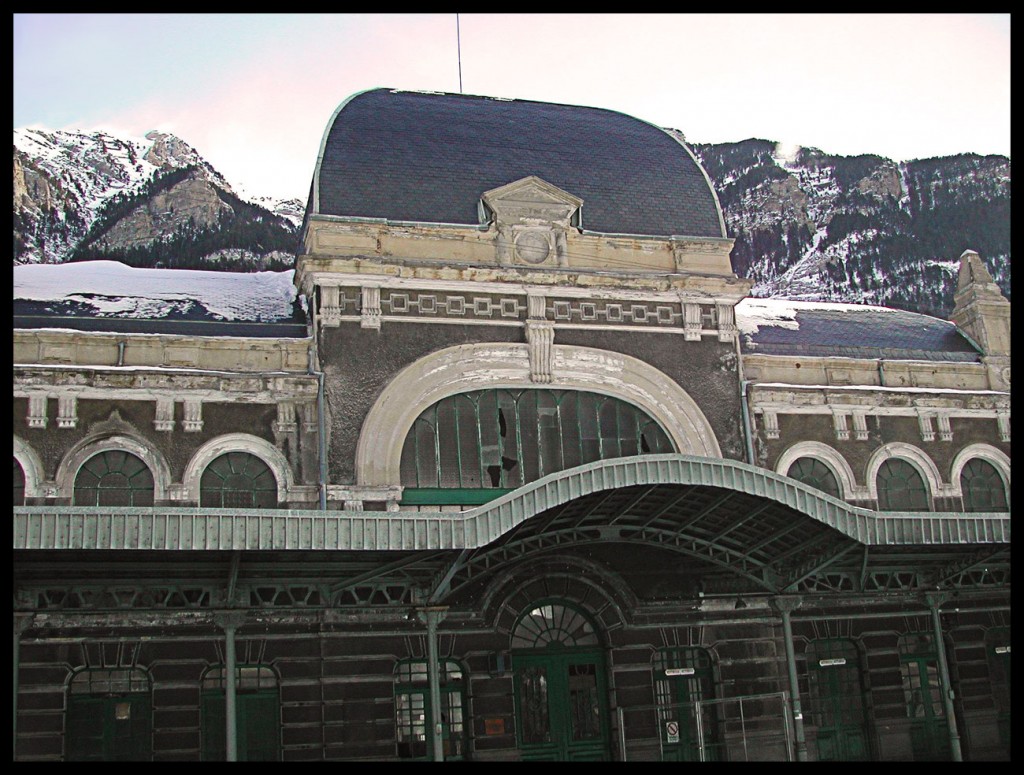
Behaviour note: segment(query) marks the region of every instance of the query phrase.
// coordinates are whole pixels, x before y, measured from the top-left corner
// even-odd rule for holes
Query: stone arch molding
[[[168,500],[168,490],[172,480],[169,465],[161,452],[146,442],[123,434],[114,434],[97,438],[95,437],[84,439],[73,447],[64,457],[57,471],[56,482],[58,497],[72,499],[75,479],[80,468],[87,460],[97,454],[111,450],[121,450],[126,451],[140,458],[149,468],[153,476],[154,484],[154,502]]]
[[[202,475],[208,465],[220,455],[235,451],[249,453],[259,458],[269,466],[276,479],[279,503],[288,501],[288,494],[294,485],[290,467],[284,455],[271,443],[259,437],[243,433],[233,433],[220,436],[206,443],[195,452],[186,467],[182,481],[185,501],[198,503],[200,496],[200,483]]]
[[[30,445],[14,434],[14,445],[13,456],[19,463],[23,471],[25,482],[25,498],[36,498],[44,496],[43,484],[45,480],[44,468],[40,457]]]
[[[453,346],[428,355],[404,368],[386,387],[365,418],[356,451],[356,480],[362,486],[391,486],[400,484],[400,459],[405,440],[416,418],[428,407],[448,396],[477,389],[539,387],[532,380],[528,345],[484,343]],[[551,379],[544,387],[581,390],[606,394],[626,401],[642,409],[661,424],[681,454],[712,458],[722,458],[718,442],[710,423],[694,400],[676,383],[661,371],[634,357],[592,348],[553,345]]]
[[[916,446],[901,442],[892,442],[881,447],[874,452],[868,462],[866,473],[866,483],[869,498],[877,501],[878,496],[876,479],[879,469],[884,461],[891,458],[901,458],[912,464],[924,478],[929,490],[929,499],[937,497],[947,497],[951,495],[949,486],[943,484],[938,468],[929,456]]]
[[[963,493],[960,479],[963,467],[973,458],[979,458],[993,465],[1002,478],[1008,495],[1011,491],[1011,460],[1007,455],[997,448],[983,443],[975,443],[967,446],[958,452],[951,465],[950,484],[951,494],[956,497],[962,497]]]
[[[813,441],[803,441],[794,444],[786,449],[779,458],[776,465],[776,473],[788,476],[789,468],[799,459],[805,457],[815,458],[822,462],[833,472],[840,486],[843,499],[848,500],[857,500],[868,497],[866,488],[860,487],[856,485],[854,473],[845,458],[834,448],[821,442]]]

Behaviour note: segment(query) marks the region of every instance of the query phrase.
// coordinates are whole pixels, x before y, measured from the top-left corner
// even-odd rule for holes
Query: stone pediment
[[[498,224],[511,225],[547,225],[568,228],[573,217],[584,201],[536,176],[529,176],[483,193],[481,200],[494,213]]]

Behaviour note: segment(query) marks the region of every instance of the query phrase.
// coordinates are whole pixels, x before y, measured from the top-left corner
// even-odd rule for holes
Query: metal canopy
[[[444,599],[494,570],[538,553],[599,545],[628,545],[634,548],[624,553],[639,563],[654,550],[687,557],[689,569],[745,592],[875,592],[942,587],[981,587],[1009,584],[1009,514],[880,513],[852,506],[798,482],[743,463],[675,455],[656,455],[601,461],[551,475],[475,509],[459,513],[353,512],[200,509],[194,508],[14,507],[14,548],[58,562],[70,560],[66,550],[83,550],[112,568],[145,555],[159,555],[161,564],[193,563],[204,557],[241,553],[244,580],[252,587],[265,572],[268,598],[287,600],[299,595],[269,590],[286,575],[293,587],[300,576],[316,589],[320,603],[408,602],[414,588]],[[319,556],[318,570],[289,561],[309,553]]]

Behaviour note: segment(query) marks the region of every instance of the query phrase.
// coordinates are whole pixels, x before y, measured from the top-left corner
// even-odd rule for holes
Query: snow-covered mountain
[[[754,281],[753,296],[887,305],[947,317],[952,307],[958,256],[967,248],[979,251],[1007,298],[1010,294],[1010,159],[970,154],[898,163],[875,155],[840,157],[811,148],[785,150],[772,141],[752,139],[736,143],[714,144],[689,143],[715,185],[734,244],[732,259],[735,272]],[[14,131],[14,263],[56,263],[87,258],[118,260],[136,266],[246,271],[290,268],[305,199],[277,201],[243,195],[182,139],[153,131],[144,138],[116,137],[110,134],[18,129]]]
[[[271,264],[290,263],[290,249],[305,205],[299,200],[276,201],[239,196],[225,178],[184,141],[172,135],[154,131],[141,138],[114,135],[106,132],[73,132],[28,128],[14,130],[14,263],[61,263],[91,251],[98,257],[124,258],[124,252],[157,254],[163,244],[188,253],[198,253],[213,269],[216,263],[264,268]],[[252,220],[262,225],[259,229],[243,228]]]

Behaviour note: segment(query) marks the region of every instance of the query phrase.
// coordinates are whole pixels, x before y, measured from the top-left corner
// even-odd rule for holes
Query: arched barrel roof
[[[308,215],[314,214],[433,223],[479,225],[478,201],[483,193],[532,175],[582,199],[582,228],[593,232],[657,236],[726,237],[719,204],[706,174],[688,148],[667,131],[627,115],[605,109],[447,93],[405,91],[381,88],[354,94],[338,108],[326,128],[316,166]]]

